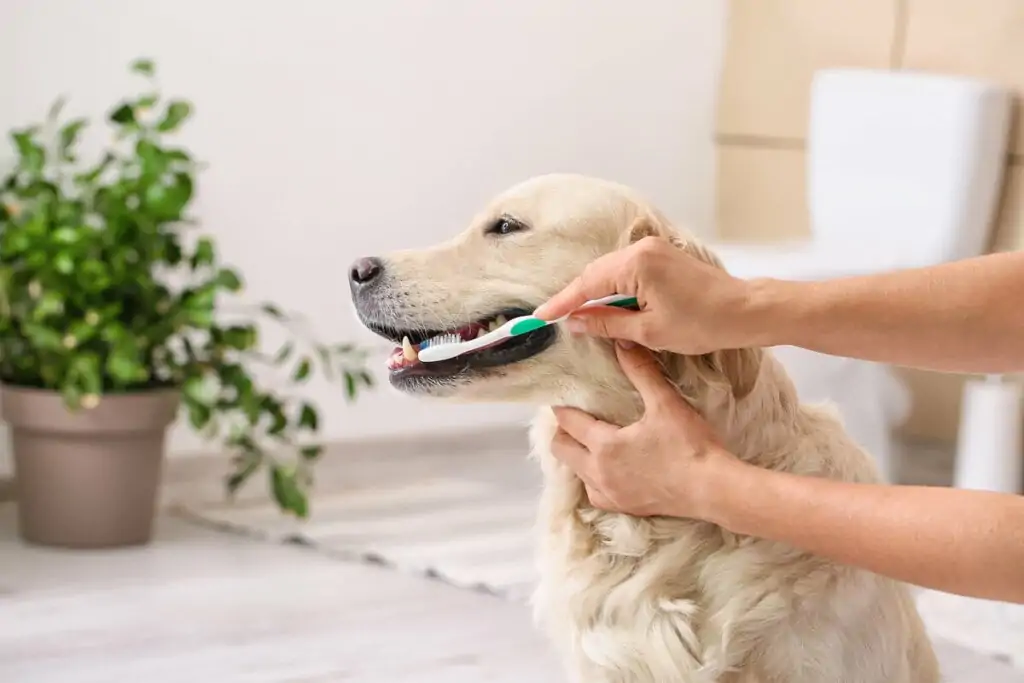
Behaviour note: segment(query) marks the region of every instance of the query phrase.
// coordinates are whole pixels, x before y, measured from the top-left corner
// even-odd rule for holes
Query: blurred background
[[[632,184],[679,225],[722,247],[726,266],[743,275],[825,277],[916,265],[914,244],[934,262],[1024,246],[1021,139],[1015,93],[1024,87],[1024,6],[1015,0],[634,0],[595,0],[288,2],[6,0],[0,7],[0,129],[8,131],[40,119],[57,95],[68,96],[67,112],[100,120],[134,82],[125,65],[141,56],[155,60],[162,92],[191,100],[195,114],[176,142],[204,162],[192,210],[227,261],[246,274],[246,294],[300,312],[322,336],[362,345],[378,384],[350,402],[336,385],[316,376],[301,392],[318,406],[326,451],[318,463],[309,520],[283,516],[260,479],[227,503],[222,485],[228,458],[181,419],[169,429],[154,539],[128,548],[68,550],[24,542],[17,529],[17,473],[6,436],[0,448],[0,568],[0,681],[161,681],[560,681],[548,648],[531,627],[524,599],[532,582],[529,529],[538,484],[524,444],[530,410],[522,406],[423,404],[391,391],[382,372],[390,348],[364,331],[351,310],[346,276],[355,257],[432,244],[456,234],[491,196],[530,175],[569,170]],[[1015,377],[976,378],[856,364],[783,348],[780,354],[807,400],[833,400],[892,480],[1021,492],[1021,391]],[[1007,606],[926,593],[921,608],[939,641],[951,681],[1024,681],[1024,613]],[[943,149],[940,160],[897,154],[848,161],[881,168],[937,169],[926,194],[950,196],[950,203],[901,213],[857,185],[865,179],[834,172],[848,159],[824,143],[846,135],[865,135],[865,149],[881,149],[932,119],[940,121],[916,149]],[[847,72],[874,77],[919,72],[952,79],[935,100],[900,81],[835,82],[826,77]],[[826,221],[848,207],[876,227],[827,244],[818,237],[850,229]],[[876,263],[850,254],[856,241],[870,241]],[[908,217],[937,216],[936,230],[908,225]],[[904,239],[882,243],[889,220],[902,227]],[[851,103],[837,123],[823,114],[836,102]],[[945,101],[960,114],[947,122],[939,112]],[[1008,136],[981,135],[1006,120]],[[850,187],[843,197],[810,191]]]

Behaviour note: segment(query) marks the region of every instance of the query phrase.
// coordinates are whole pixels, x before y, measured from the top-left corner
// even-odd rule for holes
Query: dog
[[[938,664],[908,586],[872,573],[834,563],[779,543],[737,535],[702,521],[657,517],[644,519],[592,508],[581,481],[549,453],[556,426],[550,405],[573,406],[622,426],[641,417],[642,402],[618,364],[612,343],[550,326],[453,360],[424,364],[415,359],[416,344],[443,333],[473,338],[507,319],[529,313],[569,283],[595,258],[642,240],[667,240],[704,262],[722,267],[715,255],[692,236],[676,228],[634,190],[611,181],[572,174],[550,174],[527,180],[498,195],[455,239],[433,247],[356,260],[349,275],[353,303],[360,321],[374,333],[400,345],[388,362],[391,385],[403,392],[419,396],[471,402],[522,402],[540,407],[531,429],[531,454],[541,465],[544,481],[538,520],[540,581],[532,601],[536,619],[560,652],[571,680],[591,683],[937,683]],[[692,356],[656,353],[669,379],[714,428],[733,454],[757,466],[860,483],[880,480],[872,460],[853,442],[829,407],[800,405],[793,384],[768,349],[746,348]]]

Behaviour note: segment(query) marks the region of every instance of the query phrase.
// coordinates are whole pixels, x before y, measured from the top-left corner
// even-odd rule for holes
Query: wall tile
[[[769,241],[810,235],[806,196],[805,154],[802,149],[767,148],[719,145],[717,160],[717,237],[729,241]]]
[[[907,22],[905,34],[905,51],[902,61],[904,68],[919,69],[991,79],[1012,88],[1019,94],[1024,92],[1024,3],[1020,0],[907,0]],[[1024,154],[1024,130],[1021,119],[1024,113],[1018,105],[1013,148],[1019,154]]]
[[[1007,251],[1024,249],[1024,165],[1018,164],[1011,164],[1007,169],[1000,211],[998,216],[994,240],[993,249],[997,251]]]
[[[803,138],[806,132],[810,82],[813,72],[820,68],[838,66],[885,68],[890,66],[900,0],[732,0],[730,4],[718,108],[718,132],[722,135]]]

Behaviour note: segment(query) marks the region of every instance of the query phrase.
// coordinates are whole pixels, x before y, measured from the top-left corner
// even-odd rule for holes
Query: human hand
[[[557,407],[554,411],[559,427],[551,446],[553,455],[575,472],[585,485],[591,504],[598,508],[640,516],[659,515],[706,519],[708,515],[708,493],[712,490],[723,468],[740,462],[722,447],[712,429],[682,397],[663,375],[657,361],[648,350],[637,347],[624,348],[620,343],[616,351],[623,370],[639,392],[644,404],[644,416],[638,421],[625,427],[609,424],[575,408]]]
[[[733,277],[720,268],[701,261],[664,238],[646,237],[628,247],[599,258],[587,266],[579,277],[534,312],[544,320],[553,320],[569,313],[587,301],[612,294],[636,295],[641,310],[637,312],[607,307],[595,307],[575,314],[565,322],[571,331],[604,337],[632,341],[649,348],[691,355],[701,354],[728,348],[739,348],[756,345],[757,326],[752,321],[751,296],[754,288],[750,282]]]

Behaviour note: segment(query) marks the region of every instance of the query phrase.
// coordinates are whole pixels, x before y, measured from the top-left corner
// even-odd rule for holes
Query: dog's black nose
[[[384,269],[384,265],[381,259],[374,257],[365,257],[357,260],[352,264],[349,275],[352,286],[357,287],[365,286],[371,283],[383,273]]]

